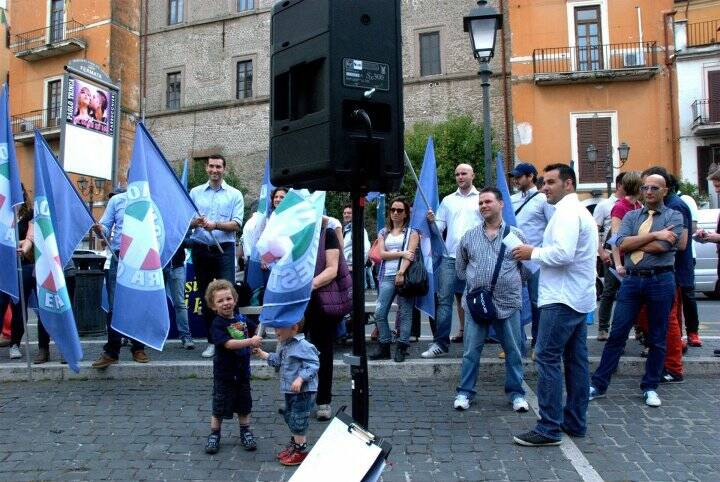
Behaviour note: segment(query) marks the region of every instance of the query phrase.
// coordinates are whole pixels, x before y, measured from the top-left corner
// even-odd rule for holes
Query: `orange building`
[[[59,146],[61,105],[62,99],[64,66],[72,59],[86,59],[100,66],[121,89],[120,139],[117,171],[123,180],[132,147],[135,118],[139,109],[139,0],[112,1],[108,0],[9,0],[8,5],[11,29],[9,37],[9,77],[11,118],[22,180],[31,193],[33,184],[33,129],[38,128],[57,154]],[[96,215],[100,214],[107,194],[111,188],[110,182],[98,182],[98,190],[93,182],[87,182],[83,195],[88,199],[92,194]]]
[[[539,169],[552,162],[573,162],[578,176],[579,190],[597,197],[604,194],[608,173],[614,179],[621,164],[617,148],[624,142],[630,146],[629,157],[622,170],[640,170],[652,165],[661,165],[674,172],[680,171],[676,145],[673,78],[666,53],[673,37],[671,16],[666,15],[673,7],[672,0],[548,0],[541,2],[530,0],[511,0],[508,5],[509,19],[512,36],[512,98],[517,161],[534,163]],[[588,162],[588,149],[592,145],[597,153],[597,162]],[[609,170],[608,158],[613,160]]]

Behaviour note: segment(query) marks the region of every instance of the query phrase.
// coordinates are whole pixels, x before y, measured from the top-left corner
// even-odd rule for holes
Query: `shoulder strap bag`
[[[408,298],[421,297],[426,295],[429,289],[428,275],[426,269],[421,249],[419,243],[415,250],[415,257],[407,269],[405,273],[403,284],[397,290],[400,295]],[[407,232],[410,232],[410,227]]]
[[[509,226],[506,226],[501,239],[501,247],[496,262],[490,287],[480,287],[468,292],[466,296],[467,305],[473,319],[477,323],[488,323],[497,319],[497,311],[492,301],[493,294],[499,275],[506,249],[506,245],[502,241],[510,232]]]
[[[529,201],[537,195],[541,193],[540,192],[539,190],[530,195],[515,211],[514,214],[517,215]]]

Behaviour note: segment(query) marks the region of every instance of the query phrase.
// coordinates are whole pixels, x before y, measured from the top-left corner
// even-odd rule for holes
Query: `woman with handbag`
[[[415,258],[415,252],[419,242],[419,234],[408,226],[410,215],[410,206],[402,196],[393,200],[390,205],[387,225],[382,236],[378,237],[379,255],[381,259],[377,304],[375,314],[375,318],[379,332],[379,344],[377,350],[368,356],[370,360],[390,359],[390,345],[392,341],[388,320],[388,314],[393,300],[397,295],[400,330],[394,358],[395,362],[403,362],[407,356],[412,320],[412,309],[415,297],[403,296],[398,290],[404,285],[406,271]]]
[[[352,280],[343,255],[340,242],[334,229],[328,226],[328,218],[323,216],[317,257],[315,275],[312,281],[312,290],[311,299],[306,310],[304,331],[310,341],[319,351],[318,391],[316,397],[317,410],[316,414],[317,420],[328,420],[333,417],[331,408],[334,350],[334,344],[337,325],[352,308]]]

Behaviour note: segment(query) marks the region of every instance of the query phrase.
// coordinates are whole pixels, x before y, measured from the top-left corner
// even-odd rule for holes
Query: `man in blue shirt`
[[[92,227],[96,233],[104,235],[110,242],[110,248],[114,255],[111,260],[106,279],[109,305],[112,310],[114,300],[119,252],[122,235],[124,213],[127,203],[127,195],[124,188],[116,188],[110,195],[105,211],[99,222]],[[111,310],[107,320],[107,342],[103,348],[103,352],[97,360],[92,364],[92,368],[103,369],[118,362],[123,336],[111,327],[112,317]],[[134,339],[130,339],[133,360],[139,363],[147,363],[149,359],[144,350],[144,344]]]
[[[191,222],[191,226],[194,230],[190,238],[192,257],[199,292],[204,294],[210,282],[216,279],[225,279],[234,284],[235,279],[235,251],[236,233],[241,229],[244,212],[244,202],[242,193],[225,182],[223,178],[226,167],[226,159],[218,153],[210,156],[206,162],[207,182],[190,190],[190,196],[202,215]],[[205,358],[214,357],[215,350],[210,329],[214,314],[203,302],[202,311],[207,331],[208,345],[201,355]]]

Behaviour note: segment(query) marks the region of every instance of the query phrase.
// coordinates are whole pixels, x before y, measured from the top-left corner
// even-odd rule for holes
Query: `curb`
[[[31,368],[33,381],[90,380],[118,379],[123,380],[139,379],[153,380],[193,378],[212,379],[212,360],[193,360],[191,361],[152,361],[146,365],[132,362],[121,362],[102,371],[91,369],[91,362],[80,362],[81,372],[76,374],[65,365],[57,362],[51,362]],[[436,378],[453,378],[459,376],[461,358],[428,360],[422,359],[413,359],[401,364],[390,361],[377,361],[369,362],[369,379],[395,379],[406,380]],[[720,376],[720,357],[695,357],[684,360],[684,376]],[[25,363],[11,363],[0,366],[0,382],[28,381],[28,371]],[[639,376],[644,373],[646,360],[638,357],[626,357],[621,359],[616,375],[625,376]],[[504,376],[505,368],[504,361],[494,358],[482,358],[480,364],[481,377],[494,376]],[[276,377],[275,370],[262,362],[253,360],[251,364],[254,379],[272,379]],[[349,367],[337,358],[334,362],[334,378],[344,380],[350,379]],[[529,360],[524,360],[525,377],[536,375],[537,371],[533,362]],[[590,370],[593,371],[599,365],[600,357],[590,357]]]

